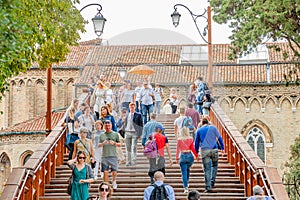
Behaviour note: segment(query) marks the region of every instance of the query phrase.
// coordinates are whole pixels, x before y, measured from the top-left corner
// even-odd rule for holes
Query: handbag
[[[72,188],[73,178],[74,171],[75,167],[72,171],[72,175],[68,178],[67,182],[68,184],[67,189],[66,193],[67,191],[67,194],[71,195]]]
[[[204,108],[209,109],[211,105],[211,102],[209,102],[205,101],[203,104],[202,108]]]

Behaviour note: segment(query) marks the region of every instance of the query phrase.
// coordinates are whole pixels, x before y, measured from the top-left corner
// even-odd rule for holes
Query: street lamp
[[[97,5],[95,6],[99,6],[99,8],[97,8],[98,12],[92,19],[94,26],[94,30],[96,35],[99,37],[102,35],[104,27],[106,20],[101,13],[102,7],[100,4],[92,3],[94,4],[89,4],[83,7],[80,11],[80,12],[86,8],[87,7]]]
[[[127,70],[123,67],[119,69],[119,74],[122,79],[122,81],[125,77],[127,72]]]
[[[212,78],[212,72],[213,74],[212,65],[212,48],[211,25],[211,8],[212,7],[208,6],[206,11],[206,8],[203,13],[199,15],[194,14],[188,7],[182,4],[177,4],[175,5],[174,6],[174,11],[171,15],[173,24],[176,28],[179,24],[181,15],[180,14],[177,10],[177,7],[183,7],[188,10],[193,20],[199,34],[204,41],[204,42],[208,44],[208,84],[210,88],[211,92],[213,87]],[[202,33],[201,32],[197,24],[197,20],[198,18],[202,18],[206,19],[207,23],[207,25],[204,29]],[[207,41],[205,37],[207,33],[208,34],[207,39]],[[207,12],[207,18],[205,15]]]
[[[47,94],[47,101],[46,120],[46,135],[48,135],[52,130],[52,65],[50,65],[50,66],[47,70]],[[89,4],[83,7],[79,12],[80,12],[86,8],[87,7],[97,5],[95,6],[99,6],[98,11],[98,12],[92,20],[93,21],[95,34],[99,37],[100,37],[103,32],[104,27],[106,20],[101,13],[102,7],[100,4],[94,3],[93,4]]]

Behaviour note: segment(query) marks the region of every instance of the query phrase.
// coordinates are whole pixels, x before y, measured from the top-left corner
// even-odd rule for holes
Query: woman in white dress
[[[101,107],[105,105],[106,104],[107,88],[103,82],[102,81],[98,81],[97,84],[96,89],[95,89],[91,99],[91,105],[95,106],[94,107],[94,110],[96,114],[97,119],[99,119],[99,114]]]

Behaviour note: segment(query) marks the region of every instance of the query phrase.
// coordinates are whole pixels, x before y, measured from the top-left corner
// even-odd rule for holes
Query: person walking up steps
[[[156,173],[155,171],[154,178],[155,182],[150,186],[147,187],[144,191],[144,200],[153,200],[151,199],[160,200],[164,200],[166,199],[171,200],[175,200],[175,195],[173,187],[167,184],[164,184],[164,173],[160,172],[162,171],[157,171]],[[163,188],[163,194],[156,189],[157,188],[162,186]],[[162,195],[164,194],[165,196]],[[165,197],[166,196],[168,197]]]
[[[204,117],[202,120],[202,126],[197,130],[195,138],[195,149],[197,154],[199,151],[199,147],[201,147],[201,154],[203,166],[205,182],[205,193],[209,193],[213,191],[211,189],[215,186],[217,173],[218,169],[218,147],[217,142],[219,142],[222,151],[224,152],[224,144],[221,136],[219,132],[215,126],[214,125],[210,125],[208,119]]]
[[[189,130],[186,126],[181,129],[181,133],[180,136],[177,141],[176,158],[176,163],[180,164],[182,179],[184,189],[184,193],[188,193],[188,185],[190,174],[190,169],[194,162],[194,158],[195,158],[199,157],[195,150],[194,146],[194,142],[192,136],[190,136]],[[180,161],[179,158],[179,154],[180,156]]]

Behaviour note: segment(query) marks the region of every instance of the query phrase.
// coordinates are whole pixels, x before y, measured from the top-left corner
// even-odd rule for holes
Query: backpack
[[[154,158],[158,155],[158,151],[157,151],[158,149],[156,141],[153,135],[152,140],[150,137],[149,139],[146,143],[143,153],[145,154],[143,155],[149,158]]]
[[[192,118],[190,116],[186,116],[183,121],[182,123],[182,127],[184,127],[184,126],[188,128],[189,128],[190,131],[194,131],[194,127],[195,128],[193,124]]]
[[[210,94],[210,91],[208,86],[207,83],[203,83],[203,89],[205,94]]]
[[[150,185],[154,187],[154,188],[151,193],[150,198],[150,200],[168,200],[169,198],[167,192],[165,188],[165,184],[163,184],[160,186],[159,186],[155,184]]]

